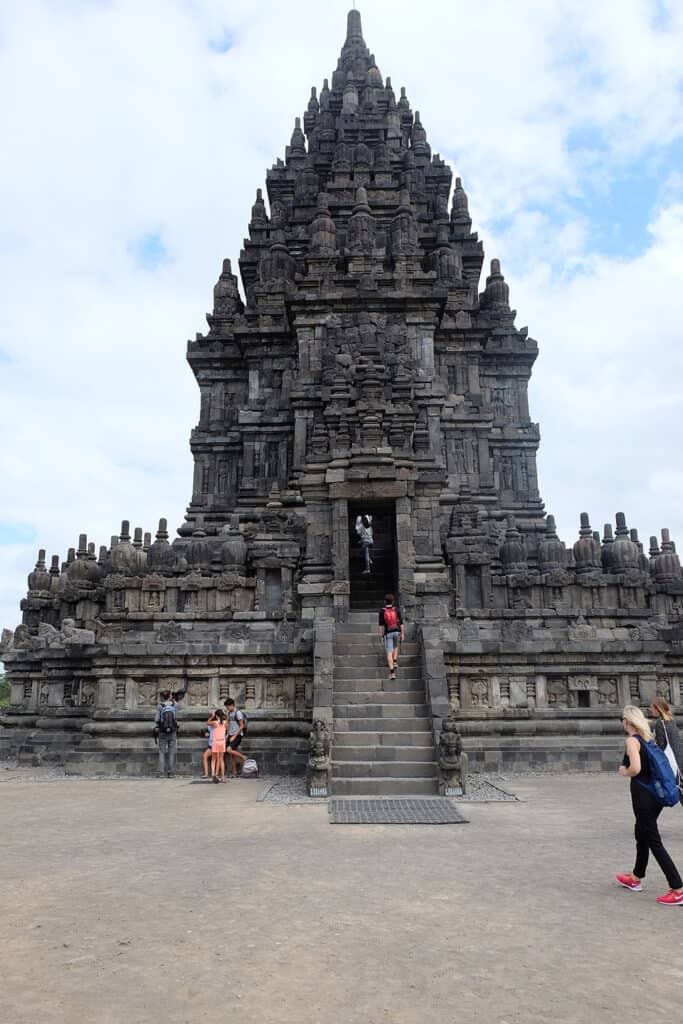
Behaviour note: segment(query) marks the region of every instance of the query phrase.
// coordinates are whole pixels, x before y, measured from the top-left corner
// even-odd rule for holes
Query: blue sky
[[[343,39],[348,4],[331,2],[321,18],[319,2],[225,0],[26,0],[0,6],[0,89],[13,100],[2,112],[3,148],[13,156],[0,164],[0,402],[2,509],[0,529],[0,625],[13,625],[38,546],[63,556],[81,531],[105,544],[124,518],[152,530],[160,516],[179,526],[191,490],[190,431],[198,416],[198,393],[184,358],[186,339],[202,328],[223,257],[237,261],[255,191],[285,146],[315,84],[332,74]],[[473,219],[489,258],[500,257],[518,316],[541,346],[530,390],[532,418],[541,422],[540,481],[542,494],[566,544],[573,544],[582,510],[598,529],[622,510],[645,539],[666,525],[683,548],[683,471],[679,439],[683,407],[683,5],[673,0],[518,0],[490,0],[485,4],[435,0],[420,8],[402,0],[368,0],[361,8],[366,41],[396,89],[404,84],[433,145],[463,178]]]

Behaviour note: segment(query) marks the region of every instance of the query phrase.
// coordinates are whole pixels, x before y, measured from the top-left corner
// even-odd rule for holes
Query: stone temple
[[[68,771],[153,771],[156,755],[149,724],[160,688],[185,691],[180,769],[195,771],[203,748],[200,727],[210,709],[231,693],[250,713],[248,749],[268,772],[312,772],[319,791],[338,793],[435,793],[463,750],[472,768],[520,768],[537,765],[613,766],[621,729],[619,707],[631,701],[647,707],[655,693],[680,706],[683,677],[683,577],[669,532],[651,538],[648,554],[621,512],[599,535],[583,512],[576,541],[565,547],[539,496],[536,465],[540,428],[530,419],[527,392],[538,344],[516,322],[498,259],[486,266],[461,181],[430,147],[420,114],[380,71],[363,38],[360,13],[353,10],[337,68],[296,120],[290,143],[257,192],[239,262],[242,288],[226,259],[215,289],[207,331],[188,344],[188,360],[201,392],[201,411],[191,437],[195,479],[185,520],[172,543],[162,518],[155,538],[125,521],[109,545],[98,548],[83,534],[64,562],[41,551],[22,604],[22,625],[4,633],[1,650],[11,685],[11,705],[0,718],[0,754],[28,763],[62,763]],[[377,632],[376,609],[385,590],[395,590],[409,626],[397,682],[388,680]],[[375,540],[373,573],[364,577],[354,523],[359,514],[372,515]]]

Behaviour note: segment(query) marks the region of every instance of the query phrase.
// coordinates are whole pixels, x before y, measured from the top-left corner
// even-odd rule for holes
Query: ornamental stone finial
[[[364,42],[362,30],[362,22],[360,12],[354,8],[349,11],[347,18],[347,30],[346,43],[357,42]]]

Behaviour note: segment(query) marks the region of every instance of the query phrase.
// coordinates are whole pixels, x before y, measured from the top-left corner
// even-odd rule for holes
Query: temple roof
[[[325,79],[319,92],[314,86],[302,118],[296,117],[289,145],[267,174],[268,209],[259,188],[239,264],[249,309],[255,305],[254,288],[266,280],[278,280],[289,273],[300,279],[310,272],[310,256],[345,256],[350,251],[349,232],[355,215],[362,213],[373,220],[355,232],[367,236],[364,255],[392,260],[400,249],[415,257],[426,272],[438,266],[450,273],[462,273],[465,282],[476,291],[484,255],[476,235],[472,233],[467,198],[458,178],[451,209],[452,171],[437,153],[433,155],[419,111],[412,110],[404,87],[397,98],[390,78],[384,79],[364,39],[360,11],[352,10],[348,15],[346,36],[332,79]]]

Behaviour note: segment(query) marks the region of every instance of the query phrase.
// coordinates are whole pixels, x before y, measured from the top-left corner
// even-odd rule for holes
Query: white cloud
[[[123,517],[151,529],[161,514],[177,526],[190,493],[192,470],[186,441],[197,415],[198,395],[184,356],[185,339],[201,329],[221,260],[238,255],[255,189],[290,138],[294,116],[304,110],[311,86],[332,73],[343,40],[346,6],[302,0],[294,4],[245,0],[115,0],[106,4],[61,0],[24,0],[0,10],[0,89],[5,101],[0,117],[6,158],[0,166],[3,215],[0,230],[0,476],[5,519],[35,524],[39,544],[62,555],[83,530],[105,543]],[[532,413],[542,427],[542,491],[570,541],[579,511],[591,510],[596,524],[622,508],[644,535],[668,524],[683,546],[677,432],[680,428],[682,219],[676,188],[680,172],[662,163],[662,192],[647,246],[630,260],[605,258],[593,251],[591,225],[575,203],[585,190],[606,184],[638,159],[661,160],[665,143],[682,135],[683,9],[675,2],[577,0],[469,3],[368,0],[362,6],[366,40],[397,90],[404,83],[414,108],[419,108],[434,150],[453,160],[469,191],[471,211],[489,255],[500,255],[512,286],[512,301],[542,347],[532,387]],[[0,623],[13,624],[35,552],[26,546],[0,547]],[[151,233],[161,237],[170,259],[155,272],[139,269],[130,246]],[[223,55],[208,42],[230,36],[236,45]]]

